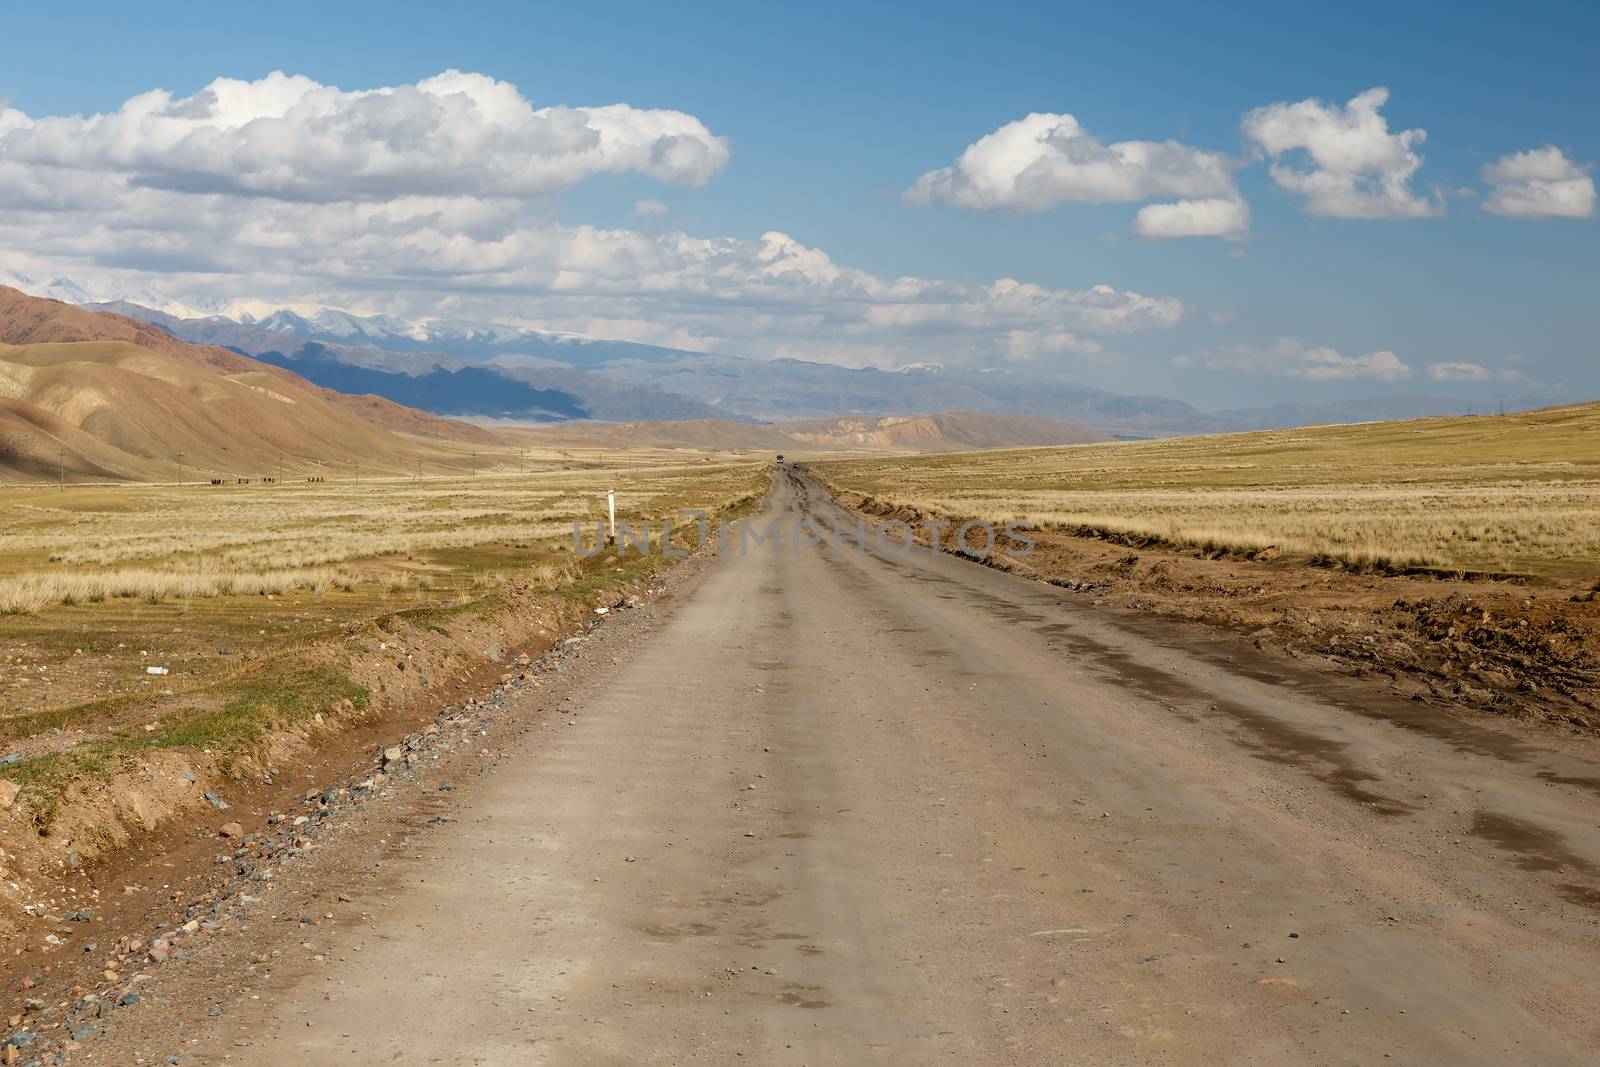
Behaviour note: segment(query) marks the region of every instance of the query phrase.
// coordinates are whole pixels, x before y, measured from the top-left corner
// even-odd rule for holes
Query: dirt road
[[[1528,740],[1487,722],[1443,717],[1259,655],[1246,645],[1112,616],[1076,595],[918,549],[898,558],[846,544],[790,548],[788,526],[804,515],[846,521],[801,480],[786,476],[769,506],[784,524],[784,548],[727,557],[620,662],[464,796],[460,813],[386,876],[371,919],[333,933],[322,969],[268,991],[185,1051],[186,1062],[267,1064],[998,1063],[1592,1063],[1600,1053],[1594,979],[1600,972],[1600,762],[1576,742]]]

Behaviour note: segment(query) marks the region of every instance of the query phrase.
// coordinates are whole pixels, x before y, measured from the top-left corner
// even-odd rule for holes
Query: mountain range
[[[972,369],[924,365],[892,370],[855,368],[791,359],[762,360],[475,321],[357,314],[325,307],[307,315],[238,301],[210,310],[148,293],[90,306],[149,323],[186,342],[219,346],[295,372],[314,383],[345,392],[367,393],[440,415],[466,419],[539,423],[573,420],[652,422],[710,419],[773,422],[841,416],[887,417],[953,410],[1072,421],[1118,437],[1137,438],[1466,413],[1472,405],[1461,398],[1403,394],[1321,404],[1286,404],[1206,413],[1180,400],[1154,395],[1127,395],[1066,383],[1023,367]],[[11,276],[25,288],[83,302],[90,294],[68,278],[37,282]],[[1524,397],[1516,406],[1534,407],[1548,400]]]
[[[744,418],[682,395],[581,369],[586,364],[605,363],[606,355],[650,347],[616,342],[594,342],[503,327],[429,320],[413,323],[387,316],[360,317],[326,310],[310,320],[285,310],[257,319],[214,316],[187,319],[121,301],[90,306],[147,321],[188,342],[221,346],[296,371],[314,382],[343,390],[357,389],[451,416],[538,422],[583,419],[609,421]],[[550,349],[575,356],[571,361],[541,355]]]

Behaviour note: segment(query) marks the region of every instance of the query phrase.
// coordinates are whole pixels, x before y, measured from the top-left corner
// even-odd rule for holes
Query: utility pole
[[[472,454],[471,472],[471,476],[475,478],[476,474],[476,469],[478,454],[475,450]]]
[[[64,473],[64,449],[59,450],[60,478],[60,491],[64,493],[65,486]]]
[[[519,478],[524,474],[524,465],[525,449],[519,451]]]
[[[177,483],[180,488],[183,483],[183,461],[184,451],[180,448],[177,453],[177,460],[178,474]]]
[[[420,474],[421,462],[420,458],[416,460],[416,470],[414,476],[414,481],[420,480]]]

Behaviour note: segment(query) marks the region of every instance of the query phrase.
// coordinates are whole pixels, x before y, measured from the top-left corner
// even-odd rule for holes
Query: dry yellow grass
[[[570,581],[577,568],[551,557],[570,548],[573,520],[585,520],[589,541],[605,509],[605,490],[616,487],[620,517],[659,521],[685,507],[716,509],[758,490],[763,476],[757,463],[658,463],[654,465],[438,479],[240,486],[150,486],[0,490],[0,614],[32,614],[54,605],[82,605],[122,597],[146,599],[249,596],[370,584],[386,592],[404,593],[436,585],[448,588],[482,587],[482,574],[507,575],[518,569],[542,584]]]
[[[1283,553],[1381,569],[1422,567],[1574,577],[1600,574],[1600,404],[1521,414],[1301,429],[1174,440],[818,463],[817,470],[839,487],[940,515],[1026,521],[1066,529],[1145,536],[1210,551],[1275,549]]]

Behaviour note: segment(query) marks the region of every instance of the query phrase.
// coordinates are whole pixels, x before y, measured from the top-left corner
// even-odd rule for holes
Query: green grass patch
[[[148,747],[205,749],[226,759],[258,749],[272,728],[295,725],[348,698],[359,711],[370,705],[370,692],[343,672],[327,667],[316,667],[293,672],[279,679],[253,680],[237,688],[232,698],[218,710],[177,720],[163,720],[160,729],[149,737]]]
[[[208,752],[219,760],[219,768],[226,774],[238,757],[259,751],[271,729],[296,725],[348,698],[359,712],[370,708],[370,692],[345,673],[329,667],[316,667],[290,672],[276,679],[259,679],[229,687],[225,704],[215,710],[161,721],[157,730],[149,733],[126,731],[79,745],[72,750],[27,758],[0,770],[0,776],[22,786],[22,796],[40,833],[48,833],[58,814],[63,797],[73,783],[92,778],[108,782],[119,769],[129,766],[139,753],[154,749],[185,749]]]
[[[40,835],[48,834],[58,814],[68,787],[74,783],[89,778],[109,781],[121,764],[97,744],[68,752],[48,754],[25,759],[0,769],[0,776],[21,787],[20,802],[25,804]]]

